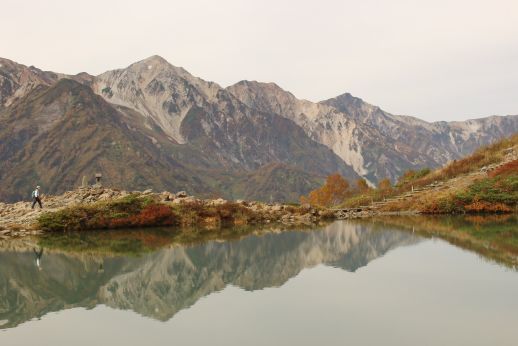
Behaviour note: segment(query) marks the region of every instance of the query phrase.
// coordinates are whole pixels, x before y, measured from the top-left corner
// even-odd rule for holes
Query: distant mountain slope
[[[412,117],[392,115],[349,94],[344,94],[332,99],[317,103],[299,99],[272,83],[262,83],[250,81],[242,81],[227,88],[233,94],[243,102],[251,107],[273,112],[293,120],[302,127],[311,138],[329,147],[358,173],[373,183],[387,176],[394,180],[406,170],[412,168],[437,167],[451,160],[459,158],[471,152],[477,147],[518,131],[518,116],[496,117],[448,123],[444,122],[430,123]]]
[[[67,190],[80,185],[83,174],[92,178],[95,172],[102,172],[104,182],[119,188],[130,187],[143,189],[153,186],[158,189],[172,186],[175,181],[178,188],[186,186],[195,191],[202,191],[204,187],[203,181],[193,181],[194,173],[158,148],[159,143],[141,133],[132,129],[122,115],[89,88],[72,80],[63,79],[50,87],[40,85],[23,99],[17,102],[5,113],[0,116],[0,160],[1,200],[27,198],[36,183],[44,186],[46,192]]]
[[[191,75],[183,69],[172,65],[158,56],[153,56],[123,69],[107,72],[97,77],[93,89],[111,103],[128,107],[138,112],[143,116],[145,123],[151,121],[170,137],[172,141],[183,144],[188,144],[198,148],[212,159],[215,166],[250,171],[272,162],[284,162],[312,173],[327,174],[338,171],[348,177],[353,178],[358,175],[328,148],[310,139],[300,127],[292,121],[267,110],[259,110],[248,107],[226,90],[214,83],[204,81]]]
[[[370,126],[380,129],[381,133],[400,142],[405,142],[412,147],[428,154],[441,165],[445,163],[444,159],[459,158],[471,153],[479,147],[501,138],[506,137],[518,131],[518,115],[506,116],[492,116],[484,118],[463,121],[447,122],[442,121],[430,123],[417,118],[408,116],[392,115],[349,94],[345,94],[322,102],[335,108]]]
[[[240,196],[246,199],[256,198],[265,201],[276,201],[281,199],[298,202],[301,194],[308,194],[316,185],[321,184],[325,177],[314,175],[304,171],[282,163],[271,163],[256,170],[248,173],[234,181],[227,189],[232,192],[232,196]]]

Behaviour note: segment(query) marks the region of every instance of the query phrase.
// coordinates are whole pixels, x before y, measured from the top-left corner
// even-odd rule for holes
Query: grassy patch
[[[412,170],[408,170],[399,178],[397,184],[396,182],[396,187],[407,186],[426,176],[432,172],[429,168],[423,168],[423,169],[416,171]]]

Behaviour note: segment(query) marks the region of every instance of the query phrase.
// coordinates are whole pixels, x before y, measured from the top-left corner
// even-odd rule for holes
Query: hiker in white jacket
[[[33,202],[32,205],[32,209],[34,209],[35,204],[38,203],[40,207],[41,210],[42,206],[42,203],[40,197],[40,186],[37,186],[35,190],[32,193]]]

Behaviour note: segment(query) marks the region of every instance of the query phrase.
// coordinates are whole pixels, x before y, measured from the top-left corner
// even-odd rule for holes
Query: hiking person
[[[42,203],[40,197],[40,186],[37,186],[35,190],[32,193],[33,202],[32,204],[32,208],[33,210],[36,203],[38,203],[40,207],[41,210],[42,208]]]

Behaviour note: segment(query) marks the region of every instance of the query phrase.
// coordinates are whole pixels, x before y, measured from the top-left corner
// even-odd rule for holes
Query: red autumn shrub
[[[509,162],[494,170],[488,174],[490,177],[501,176],[507,176],[513,174],[518,174],[518,160],[514,160],[514,161]]]
[[[138,215],[132,217],[137,225],[173,225],[175,221],[175,219],[171,209],[167,206],[160,204],[151,204],[143,209]]]
[[[176,220],[170,208],[164,205],[158,204],[151,204],[144,208],[135,215],[124,217],[107,218],[102,216],[93,221],[92,228],[121,228],[126,227],[149,226],[168,226],[176,224]]]

